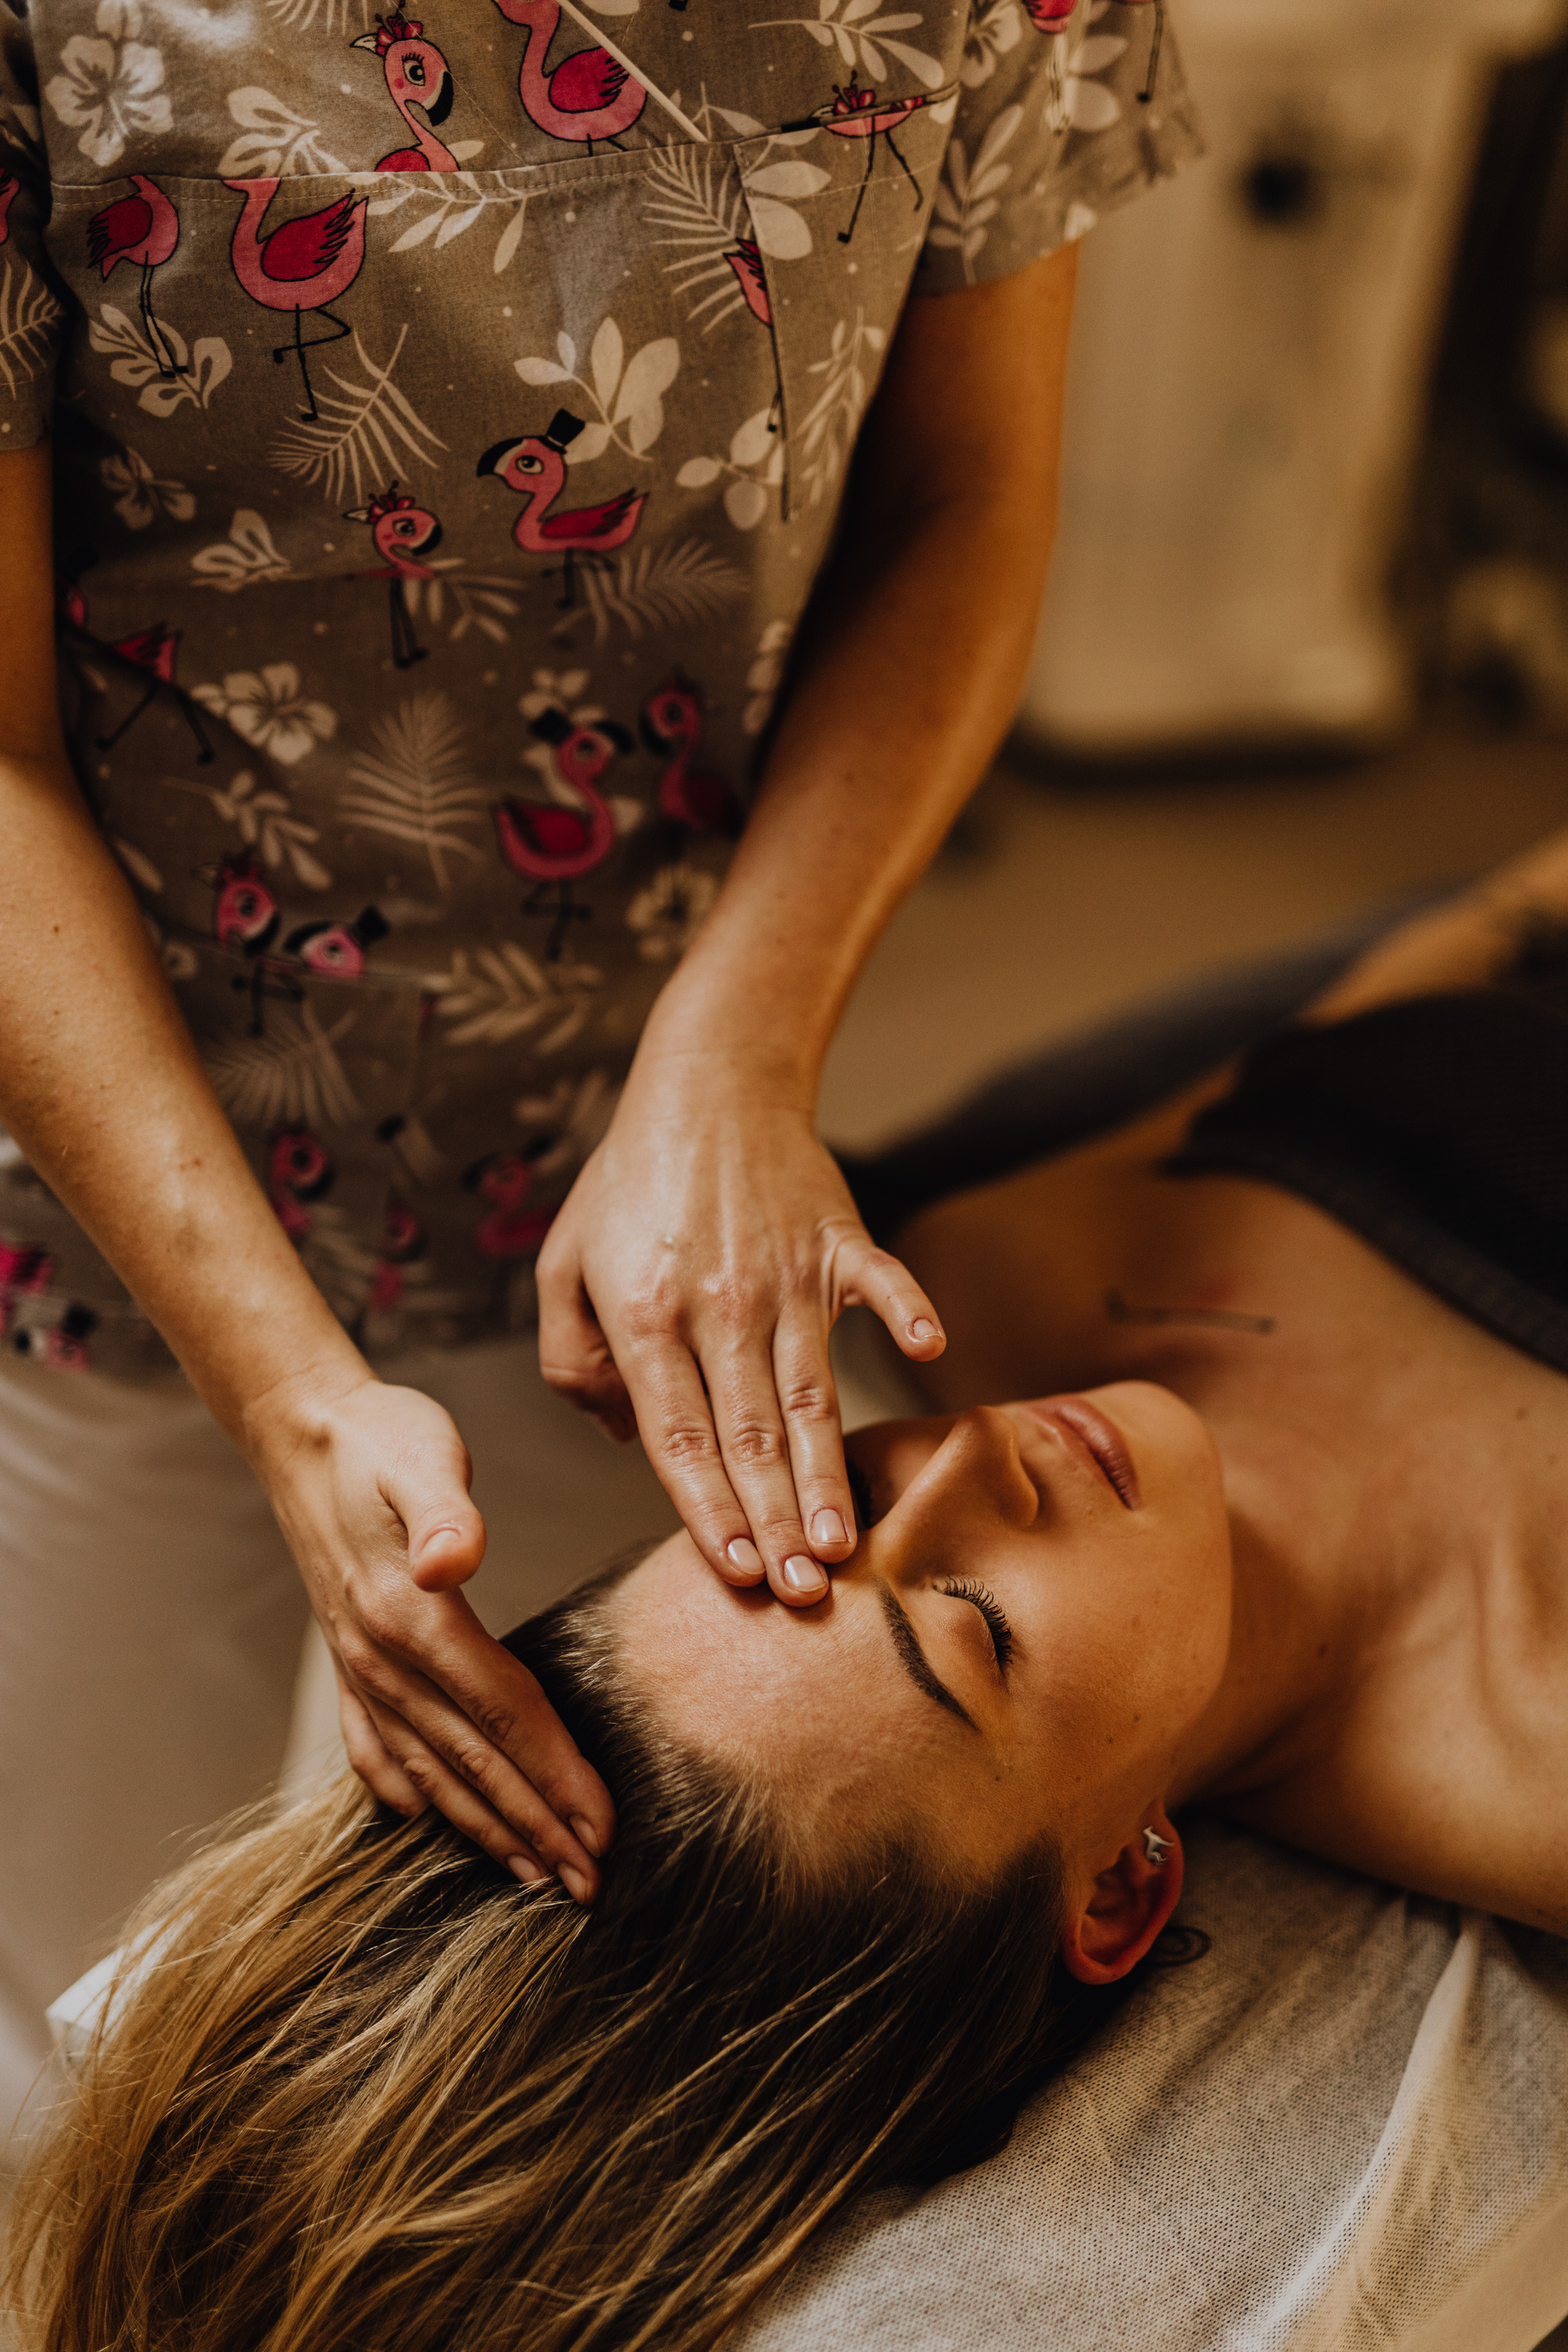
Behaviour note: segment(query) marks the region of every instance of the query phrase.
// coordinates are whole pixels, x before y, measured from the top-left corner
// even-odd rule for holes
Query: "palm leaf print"
[[[450,698],[443,693],[417,694],[378,722],[373,733],[376,751],[358,754],[349,768],[348,782],[356,789],[344,794],[342,804],[370,830],[418,847],[426,854],[437,888],[445,895],[448,890],[447,858],[456,856],[478,863],[481,853],[458,828],[483,823],[484,793],[470,779],[465,756],[462,726]]]
[[[345,1124],[360,1108],[335,1050],[335,1043],[352,1024],[354,1015],[348,1012],[329,1029],[323,1029],[309,1003],[298,1018],[283,1011],[272,1014],[266,1035],[237,1039],[213,1048],[205,1057],[209,1076],[221,1104],[237,1122],[268,1128],[280,1123]]]
[[[751,231],[746,204],[732,161],[727,160],[716,173],[711,151],[682,148],[659,152],[648,169],[648,184],[655,194],[643,216],[649,224],[666,232],[656,240],[662,246],[684,248],[665,269],[676,278],[676,291],[683,295],[707,282],[716,287],[689,315],[693,318],[718,306],[710,326],[743,305],[733,268],[726,257]]]
[[[835,325],[827,357],[808,368],[808,374],[826,379],[822,390],[792,437],[792,456],[798,452],[800,477],[812,506],[819,502],[844,469],[873,385],[870,373],[886,343],[885,331],[866,322],[863,310],[858,310],[852,330],[843,319]]]
[[[437,1000],[442,1016],[454,1024],[448,1034],[452,1045],[506,1043],[536,1029],[545,1020],[554,1021],[545,1034],[532,1038],[533,1050],[543,1054],[558,1050],[575,1035],[587,1019],[591,996],[604,985],[604,975],[597,968],[565,961],[554,965],[542,966],[518,944],[505,941],[497,949],[478,949],[471,961],[468,950],[454,950],[450,972],[426,975],[426,991]]]
[[[368,381],[357,383],[329,367],[323,371],[337,391],[318,390],[319,419],[290,424],[274,446],[269,460],[277,467],[321,487],[331,505],[363,504],[365,479],[376,482],[405,471],[409,459],[433,467],[434,454],[447,446],[426,427],[392,379],[408,329],[405,324],[384,369],[373,362],[356,331],[353,339],[355,356]]]
[[[16,368],[21,370],[23,382],[29,380],[47,362],[48,330],[64,313],[44,281],[24,265],[14,294],[12,265],[7,259],[0,283],[0,373],[9,392],[16,391]]]
[[[739,569],[714,553],[705,541],[692,539],[669,547],[623,553],[613,572],[590,571],[584,581],[585,605],[556,625],[551,635],[564,640],[582,619],[592,620],[595,645],[604,645],[615,622],[624,625],[635,642],[650,631],[710,620],[744,596],[747,578]]]
[[[370,28],[369,0],[267,0],[269,10],[284,26],[295,30],[311,30],[319,22],[321,34],[328,37],[353,30],[362,34]]]

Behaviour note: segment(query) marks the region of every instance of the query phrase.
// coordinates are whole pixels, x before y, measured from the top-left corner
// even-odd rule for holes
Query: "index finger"
[[[710,1401],[695,1358],[686,1346],[670,1339],[632,1343],[616,1351],[646,1454],[700,1552],[728,1583],[747,1587],[762,1583],[767,1570],[749,1515],[740,1503],[727,1471]]]

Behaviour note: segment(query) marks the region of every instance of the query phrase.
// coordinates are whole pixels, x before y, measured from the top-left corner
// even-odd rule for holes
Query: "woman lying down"
[[[934,1416],[868,1428],[852,1439],[864,1533],[825,1601],[797,1610],[717,1580],[683,1535],[586,1588],[511,1637],[616,1795],[618,1841],[594,1911],[499,1871],[434,1814],[400,1821],[350,1781],[200,1860],[149,1908],[158,1938],[94,2048],[26,2198],[14,2271],[25,2352],[338,2352],[710,2347],[847,2195],[973,2161],[1081,2035],[1084,2000],[1127,1979],[1154,1949],[1182,1886],[1181,1812],[1198,1804],[1361,1871],[1568,1934],[1568,1879],[1558,1821],[1568,1724],[1568,835],[1386,941],[1233,1073],[1100,1139],[917,1216],[899,1245],[950,1318]]]

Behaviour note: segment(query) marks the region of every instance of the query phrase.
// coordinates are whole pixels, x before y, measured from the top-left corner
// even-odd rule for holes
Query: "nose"
[[[989,1526],[1019,1528],[1033,1525],[1040,1510],[1040,1494],[1021,1461],[1018,1434],[1010,1416],[997,1407],[981,1406],[958,1415],[944,1426],[932,1429],[933,1443],[911,1473],[906,1447],[920,1444],[914,1428],[892,1431],[879,1468],[901,1483],[894,1501],[870,1533],[870,1541],[840,1578],[874,1553],[879,1572],[896,1574],[899,1559],[923,1571],[936,1545],[945,1551]]]
[[[1023,1466],[1017,1429],[1011,1416],[998,1406],[977,1406],[957,1416],[928,1468],[934,1495],[948,1504],[960,1496],[972,1502],[983,1497],[1013,1525],[1031,1525],[1040,1507],[1039,1492]]]

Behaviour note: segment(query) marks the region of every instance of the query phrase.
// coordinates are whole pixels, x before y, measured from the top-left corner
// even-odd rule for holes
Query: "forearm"
[[[304,1271],[241,1152],[152,950],[139,908],[82,803],[59,751],[0,758],[0,797],[9,848],[0,883],[0,1116],[35,1168],[85,1228],[167,1339],[204,1398],[235,1440],[249,1448],[263,1400],[284,1385],[330,1393],[365,1376],[363,1361]]]
[[[656,1009],[639,1059],[643,1071],[687,1053],[813,1104],[820,1065],[858,971],[890,914],[926,865],[987,765],[1010,720],[1030,649],[1055,523],[1060,422],[1076,263],[1069,247],[1009,278],[956,295],[917,299],[906,314],[857,458],[837,555],[808,611],[793,690],[749,824],[713,914]]]
[[[652,1016],[645,1052],[651,1059],[691,1050],[765,1069],[780,1084],[814,1101],[820,1065],[858,971],[894,908],[924,868],[988,763],[1010,719],[1031,643],[1048,544],[1047,527],[998,495],[952,499],[920,514],[869,568],[861,563],[829,583],[807,658],[723,892],[712,916]]]

